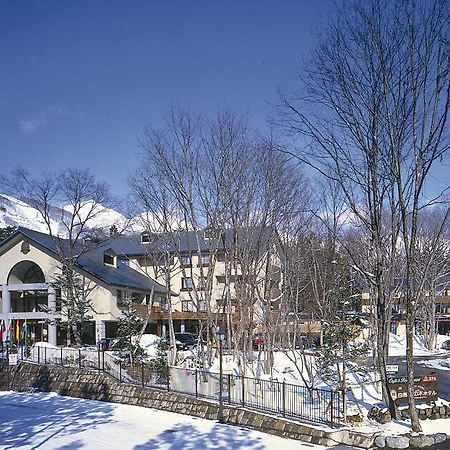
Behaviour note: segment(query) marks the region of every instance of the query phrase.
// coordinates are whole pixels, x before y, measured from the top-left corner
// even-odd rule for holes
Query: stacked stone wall
[[[35,391],[54,392],[66,396],[133,405],[169,411],[208,419],[217,420],[219,408],[219,404],[177,393],[162,391],[135,385],[117,383],[113,378],[101,373],[93,372],[80,369],[37,365],[22,363],[17,366],[9,366],[0,362],[0,390],[13,390],[21,392],[30,392]],[[242,408],[225,405],[223,411],[225,422],[233,425],[242,426],[284,437],[326,446],[333,446],[339,443],[368,448],[373,444],[375,435],[367,435],[346,430],[321,429],[280,418],[259,413]]]

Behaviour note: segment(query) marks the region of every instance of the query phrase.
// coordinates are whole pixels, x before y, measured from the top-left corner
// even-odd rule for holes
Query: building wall
[[[10,273],[14,266],[23,261],[32,261],[40,267],[44,275],[46,284],[55,281],[55,274],[58,273],[59,267],[58,261],[34,245],[30,241],[29,251],[26,255],[21,252],[21,245],[25,241],[21,240],[6,249],[0,256],[0,284],[8,284],[8,279]],[[117,320],[120,314],[120,311],[116,303],[116,289],[108,286],[100,284],[87,276],[84,276],[85,286],[89,292],[89,297],[92,301],[95,312],[91,312],[92,320]],[[10,279],[9,284],[20,284],[18,280]],[[3,302],[0,302],[0,309],[3,313]]]
[[[57,267],[57,261],[30,243],[30,252],[24,255],[21,251],[21,247],[23,240],[20,240],[19,242],[7,251],[0,255],[0,284],[8,284],[8,277],[11,270],[15,265],[23,261],[31,261],[35,263],[40,267],[44,274],[46,282],[52,282],[52,275],[55,271]],[[15,282],[11,280],[10,284],[15,284]]]
[[[212,266],[205,265],[201,266],[201,257],[196,253],[191,255],[191,266],[182,266],[180,256],[173,256],[171,267],[171,290],[178,295],[172,297],[172,305],[174,311],[183,311],[183,302],[192,301],[192,310],[196,312],[196,304],[197,300],[202,301],[205,297],[205,291],[198,289],[197,295],[193,289],[184,289],[182,283],[182,279],[187,277],[192,278],[194,285],[198,286],[202,276],[202,268],[204,277],[208,277],[208,270],[213,270],[211,299],[212,300],[210,306],[213,313],[218,312],[222,304],[225,293],[225,275],[226,265],[222,258],[218,258]],[[163,260],[159,261],[162,264],[157,269],[150,259],[142,258],[132,258],[128,261],[130,267],[153,278],[160,284],[165,285],[165,280],[163,272]],[[262,285],[265,277],[267,256],[267,253],[259,262],[257,266],[257,283],[261,289],[261,293],[263,289]],[[230,287],[230,296],[233,301],[236,297],[236,293],[235,282],[231,280]],[[281,259],[276,255],[272,254],[270,258],[270,264],[279,265]],[[261,306],[256,304],[255,307],[255,313],[260,317],[262,313]],[[280,290],[270,292],[274,297],[279,296]],[[232,276],[240,276],[241,272],[238,265],[237,273]],[[281,273],[278,281],[281,283]]]

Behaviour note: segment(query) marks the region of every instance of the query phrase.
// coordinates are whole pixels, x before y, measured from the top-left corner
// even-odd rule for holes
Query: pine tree
[[[164,339],[160,339],[157,345],[157,358],[151,362],[151,366],[153,370],[157,373],[158,377],[166,380],[169,375],[168,355],[167,355],[169,347],[168,342]]]
[[[342,391],[344,407],[344,415],[346,415],[346,409],[347,401],[346,397],[347,387],[346,383],[347,373],[355,359],[367,353],[368,347],[367,342],[358,342],[357,340],[361,335],[365,325],[361,318],[357,315],[352,307],[352,300],[356,297],[351,295],[351,282],[349,285],[348,280],[338,277],[333,288],[330,292],[329,301],[333,303],[333,308],[335,313],[330,320],[323,323],[323,329],[324,343],[319,352],[318,363],[321,377],[325,380],[337,384],[338,389]]]
[[[1,242],[11,235],[16,229],[17,228],[10,226],[8,226],[4,228],[0,228],[0,242]]]
[[[69,345],[73,338],[77,346],[81,347],[82,343],[81,335],[84,329],[91,317],[89,313],[91,310],[91,302],[86,292],[84,279],[82,275],[70,268],[66,267],[62,267],[60,273],[55,276],[54,285],[61,290],[61,294],[58,300],[60,305],[63,316],[67,318],[66,324],[67,328],[67,340]]]
[[[131,297],[126,297],[123,301],[123,307],[121,316],[119,318],[116,339],[113,346],[113,350],[117,351],[130,357],[130,363],[133,364],[133,361],[144,354],[144,350],[141,346],[138,339],[139,334],[144,321],[144,319],[137,315],[133,307],[133,302]]]

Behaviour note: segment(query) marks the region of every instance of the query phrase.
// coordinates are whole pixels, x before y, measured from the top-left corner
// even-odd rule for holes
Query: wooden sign
[[[399,367],[398,365],[390,364],[391,365],[386,365],[386,369],[387,373],[397,373],[399,371]]]
[[[414,378],[414,397],[417,402],[428,402],[437,400],[437,392],[438,394],[437,386],[438,376],[433,374],[434,375],[426,375]],[[388,384],[391,395],[396,404],[408,404],[407,383],[407,377],[390,377],[388,380]]]

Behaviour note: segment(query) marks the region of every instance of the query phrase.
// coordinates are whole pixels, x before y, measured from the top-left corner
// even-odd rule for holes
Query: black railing
[[[89,349],[56,348],[35,346],[31,348],[21,347],[18,352],[18,359],[33,363],[86,369],[107,373],[121,383],[127,383],[190,395],[219,401],[220,378],[218,374],[199,369],[189,369],[170,367],[169,371],[157,368],[151,364],[139,362],[132,365],[106,351]],[[239,406],[295,420],[300,420],[331,425],[339,425],[343,418],[343,405],[341,392],[305,387],[274,380],[259,379],[231,374],[223,374],[223,404]]]

